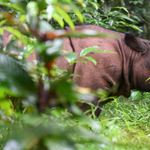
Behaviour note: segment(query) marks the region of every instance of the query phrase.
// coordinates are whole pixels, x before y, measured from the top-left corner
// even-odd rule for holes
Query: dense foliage
[[[122,150],[127,149],[149,149],[149,124],[149,94],[133,91],[129,100],[121,97],[117,100],[114,96],[114,101],[108,104],[103,108],[103,112],[99,118],[95,118],[95,116],[85,116],[82,111],[78,108],[74,102],[80,101],[80,98],[92,93],[89,89],[77,88],[72,82],[70,78],[71,74],[65,70],[60,70],[54,65],[55,59],[61,55],[62,41],[54,30],[57,28],[62,28],[68,24],[74,31],[74,24],[90,23],[123,32],[129,31],[141,37],[149,38],[148,29],[149,31],[149,0],[128,1],[120,0],[75,0],[77,1],[66,0],[0,0],[0,32],[3,36],[5,30],[13,34],[8,37],[10,41],[6,47],[2,46],[3,40],[2,35],[0,38],[0,118],[0,148],[6,150],[14,150],[32,149],[36,150],[51,149],[68,149],[72,150],[77,149],[81,150],[84,149],[90,150],[97,149],[111,150],[110,149]],[[61,37],[69,36],[76,37],[93,36],[81,32],[80,33],[72,31],[68,33],[66,32],[61,34]],[[98,47],[93,47],[82,50],[80,57],[84,57],[96,64],[94,59],[86,57],[87,52],[95,51]],[[67,53],[66,57],[71,65],[77,61],[77,57],[75,53]],[[27,57],[35,50],[38,55],[35,59],[29,62]],[[109,35],[97,34],[95,36],[103,37]],[[92,111],[95,109],[91,103]]]

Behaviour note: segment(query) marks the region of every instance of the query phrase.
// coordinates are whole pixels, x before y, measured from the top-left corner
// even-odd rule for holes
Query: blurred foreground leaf
[[[8,89],[14,93],[15,93],[19,96],[23,97],[27,97],[31,95],[35,95],[36,91],[36,89],[34,83],[31,78],[28,74],[21,66],[21,62],[14,58],[6,54],[0,53],[0,88]]]
[[[118,54],[115,52],[104,50],[98,50],[99,47],[97,46],[92,46],[94,47],[90,47],[83,49],[80,53],[80,57],[82,57],[92,52],[101,52],[99,53],[104,52],[111,53]],[[87,59],[88,59],[88,58],[87,57]]]
[[[66,55],[65,56],[65,57],[69,63],[70,63],[74,62],[77,58],[77,54],[74,52],[68,51]]]

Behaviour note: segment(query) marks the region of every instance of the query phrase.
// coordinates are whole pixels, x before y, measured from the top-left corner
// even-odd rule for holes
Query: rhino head
[[[150,92],[150,81],[148,79],[150,76],[150,41],[142,39],[137,38],[134,36],[128,33],[124,35],[126,36],[125,37],[124,40],[127,46],[130,47],[131,50],[135,51],[135,55],[134,58],[131,57],[133,63],[131,65],[132,69],[132,73],[130,74],[131,80],[131,89],[136,89],[140,91],[143,91]]]

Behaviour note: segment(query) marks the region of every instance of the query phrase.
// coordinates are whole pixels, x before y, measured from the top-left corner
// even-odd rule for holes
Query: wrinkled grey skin
[[[69,51],[75,52],[79,55],[82,49],[87,47],[98,46],[100,50],[104,50],[116,52],[118,54],[108,53],[99,53],[93,52],[87,55],[93,57],[97,62],[97,66],[90,62],[89,60],[87,64],[81,63],[76,63],[72,69],[73,73],[81,75],[81,77],[73,77],[74,82],[78,84],[81,87],[85,87],[90,88],[93,90],[102,89],[109,92],[109,96],[118,96],[123,95],[129,98],[131,89],[136,89],[141,91],[145,91],[150,92],[150,81],[146,81],[150,76],[150,56],[149,51],[150,45],[150,41],[141,39],[135,37],[130,34],[124,34],[106,29],[98,26],[92,25],[84,25],[82,26],[76,26],[76,30],[80,30],[85,29],[95,30],[101,33],[112,33],[120,37],[116,39],[112,38],[70,38],[72,39],[66,38],[64,40],[64,45],[63,49]],[[67,61],[63,58],[58,58],[57,64],[61,69],[65,69],[68,65]],[[96,99],[92,102],[96,105],[102,106],[111,100],[106,101],[98,104],[98,99]],[[81,106],[84,111],[90,108],[85,104]],[[97,109],[95,113],[97,117],[100,113],[100,109]],[[66,31],[70,31],[70,28],[66,27]]]
[[[141,91],[145,91],[150,92],[150,80],[146,81],[150,76],[150,54],[149,50],[150,46],[150,41],[142,39],[137,38],[128,33],[124,34],[106,29],[98,26],[92,25],[84,25],[80,26],[76,26],[76,30],[80,30],[85,29],[95,30],[101,33],[112,33],[120,37],[116,39],[112,38],[96,38],[98,37],[92,38],[63,38],[63,50],[75,52],[79,55],[82,49],[89,47],[95,46],[99,46],[99,50],[104,50],[116,52],[118,54],[108,53],[99,53],[93,52],[87,55],[93,57],[97,62],[97,66],[90,62],[89,60],[87,64],[81,63],[77,63],[71,68],[73,73],[81,75],[81,77],[73,77],[74,82],[78,84],[81,87],[85,87],[89,88],[93,90],[102,89],[108,92],[108,96],[118,96],[123,95],[129,98],[131,89],[136,89]],[[65,59],[64,57],[60,57],[57,61],[58,68],[64,69],[68,68],[69,63]],[[98,103],[99,98],[95,98],[93,102],[95,105],[99,105],[101,107],[106,103],[112,100],[108,100],[104,102]],[[5,31],[3,35],[4,41],[3,45],[5,46],[8,42],[9,33]],[[85,111],[90,108],[87,104],[78,105]],[[31,54],[28,59],[31,63],[36,56],[35,53]],[[97,117],[100,113],[100,107],[95,112]],[[70,27],[66,27],[66,31],[70,31]]]

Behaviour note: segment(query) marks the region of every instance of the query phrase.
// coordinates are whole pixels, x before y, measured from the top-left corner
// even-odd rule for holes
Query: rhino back
[[[67,51],[69,51],[73,52],[72,46],[70,42],[70,39],[68,38],[63,38],[63,42],[62,55],[58,58],[56,63],[59,67],[61,69],[71,69],[72,72],[72,68],[68,68],[69,64],[69,63],[65,58],[64,56]]]
[[[78,26],[77,25],[76,30],[88,29],[95,30],[102,33],[113,33],[119,35],[119,39],[107,38],[99,38],[95,37],[91,38],[71,38],[71,45],[73,46],[73,50],[77,53],[79,58],[80,53],[83,49],[89,47],[96,46],[100,47],[97,49],[102,50],[106,50],[106,52],[104,53],[93,52],[87,55],[95,59],[97,61],[97,65],[95,65],[91,62],[89,60],[87,64],[81,63],[76,63],[74,69],[74,73],[77,74],[81,75],[81,77],[74,77],[74,81],[80,86],[82,87],[86,87],[90,88],[94,90],[101,89],[108,91],[109,91],[110,94],[115,95],[117,91],[117,88],[120,84],[123,71],[123,67],[122,62],[123,64],[122,52],[121,52],[123,48],[122,39],[124,35],[120,33],[109,30],[106,29],[98,26],[89,25],[86,25],[82,26]],[[116,52],[117,54],[107,52],[107,51]],[[116,91],[111,90],[115,88],[112,87],[116,87]],[[68,27],[67,30],[71,30]],[[82,60],[86,60],[84,59],[79,59]]]

